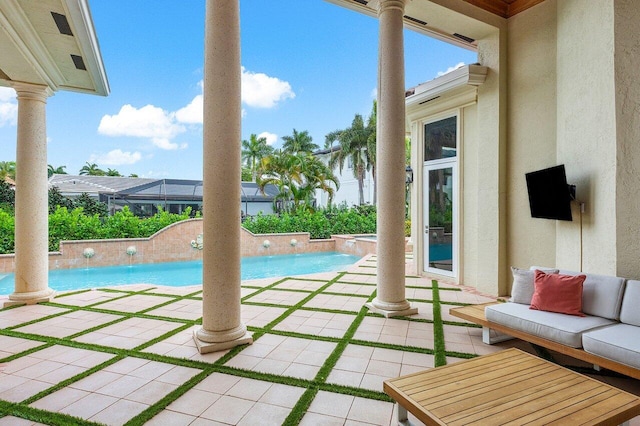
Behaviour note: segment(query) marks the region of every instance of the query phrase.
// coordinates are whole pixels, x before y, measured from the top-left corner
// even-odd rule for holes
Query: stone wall
[[[49,269],[65,269],[89,266],[94,267],[116,265],[186,261],[202,259],[202,252],[191,245],[203,231],[202,219],[191,219],[172,224],[148,238],[65,241],[60,242],[60,252],[49,252]],[[242,257],[284,254],[336,251],[363,256],[369,253],[375,253],[375,242],[364,240],[358,242],[356,251],[344,241],[355,238],[348,236],[341,236],[320,240],[311,240],[309,233],[267,234],[255,235],[243,228],[241,235]],[[15,259],[13,254],[0,255],[0,273],[10,273],[14,271]],[[87,259],[84,255],[85,249],[93,249],[94,256]],[[126,250],[135,246],[135,254],[129,255]]]

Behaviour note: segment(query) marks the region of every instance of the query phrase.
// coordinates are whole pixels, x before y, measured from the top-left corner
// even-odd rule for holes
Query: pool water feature
[[[202,260],[197,261],[126,265],[104,267],[49,270],[49,287],[58,291],[63,291],[132,284],[149,284],[173,286],[177,287],[202,284]],[[343,270],[358,261],[361,257],[335,252],[320,252],[285,255],[280,255],[249,257],[242,258],[241,265],[241,279],[246,280],[262,278],[287,276]],[[14,290],[14,274],[8,274],[0,277],[0,295],[11,294]]]

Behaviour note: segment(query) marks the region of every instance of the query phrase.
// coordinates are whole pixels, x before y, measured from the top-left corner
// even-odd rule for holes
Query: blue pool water
[[[188,262],[179,262],[87,268],[53,270],[49,272],[49,287],[55,290],[62,291],[140,283],[161,285],[178,286],[196,285],[202,283],[202,261],[192,261]],[[242,259],[241,268],[241,276],[242,280],[261,278],[286,276],[342,270],[358,261],[361,257],[334,252],[324,252],[287,255],[248,257]],[[0,275],[0,294],[11,294],[14,289],[14,274]]]

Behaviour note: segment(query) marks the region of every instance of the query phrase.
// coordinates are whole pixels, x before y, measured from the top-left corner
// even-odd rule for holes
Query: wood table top
[[[500,352],[388,380],[383,383],[384,391],[426,425],[481,425],[516,424],[539,425],[545,424],[584,425],[618,425],[640,414],[640,397],[631,394],[547,361],[517,349],[509,349]]]

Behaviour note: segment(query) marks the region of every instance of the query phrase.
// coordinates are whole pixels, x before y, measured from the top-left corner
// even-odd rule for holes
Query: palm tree
[[[242,140],[242,158],[250,169],[252,174],[252,181],[256,181],[257,166],[263,158],[269,155],[273,152],[273,148],[268,145],[265,137],[258,138],[256,134],[251,134],[249,140]]]
[[[99,168],[97,164],[87,162],[80,170],[79,174],[82,175],[99,176],[103,176],[105,175],[105,171]]]
[[[368,155],[371,132],[370,126],[365,126],[363,118],[360,114],[356,114],[349,128],[332,132],[326,135],[326,146],[332,147],[334,142],[338,142],[340,149],[333,150],[328,164],[331,169],[338,167],[341,173],[344,167],[345,161],[350,161],[353,171],[354,177],[358,180],[359,198],[359,205],[364,204],[364,184],[365,172],[369,168]]]
[[[137,178],[140,176],[136,175],[138,174],[132,173],[127,177],[133,178]]]
[[[277,152],[262,159],[260,172],[257,183],[263,192],[266,184],[272,184],[278,187],[279,192],[275,199],[274,204],[278,210],[291,211],[301,207],[311,209],[314,202],[315,191],[319,189],[327,192],[331,201],[335,191],[334,187],[338,188],[339,183],[329,167],[310,153],[301,153],[297,155],[282,151]]]
[[[298,133],[294,127],[293,131],[293,135],[289,136],[283,136],[282,139],[284,141],[283,146],[283,151],[293,154],[304,152],[311,152],[319,148],[319,146],[313,143],[312,138],[307,131],[303,131]]]
[[[377,149],[377,101],[374,99],[371,113],[367,121],[367,128],[370,132],[368,138],[365,153],[367,161],[367,170],[371,170],[374,185],[373,200],[373,205],[377,205],[377,184],[376,171]]]
[[[119,171],[118,171],[115,169],[108,168],[106,172],[105,173],[106,176],[122,177],[122,176]]]
[[[48,177],[50,177],[54,174],[67,174],[67,172],[65,170],[66,166],[53,167],[52,165],[48,165]]]
[[[7,178],[12,179],[10,180],[15,180],[16,174],[16,161],[0,161],[0,180],[3,181]]]

